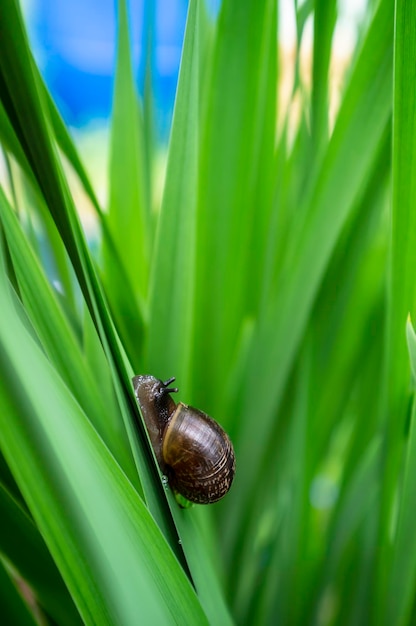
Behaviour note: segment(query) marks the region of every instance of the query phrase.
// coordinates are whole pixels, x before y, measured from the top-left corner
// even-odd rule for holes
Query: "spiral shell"
[[[162,472],[167,475],[172,489],[191,502],[205,504],[216,502],[226,494],[231,486],[235,471],[235,457],[232,444],[228,436],[218,423],[203,412],[180,402],[176,404],[169,394],[178,390],[169,386],[174,379],[164,382],[151,376],[136,376],[133,380],[135,391],[156,457]]]

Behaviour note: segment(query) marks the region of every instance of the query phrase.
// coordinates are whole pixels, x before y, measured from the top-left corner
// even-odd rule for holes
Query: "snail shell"
[[[235,472],[235,457],[232,444],[228,436],[218,423],[203,412],[180,402],[176,404],[170,395],[178,389],[169,387],[174,377],[164,382],[152,376],[135,376],[133,380],[134,388],[156,457],[162,472],[168,476],[169,483],[175,492],[180,494],[193,503],[206,504],[216,502],[224,496],[230,488]]]

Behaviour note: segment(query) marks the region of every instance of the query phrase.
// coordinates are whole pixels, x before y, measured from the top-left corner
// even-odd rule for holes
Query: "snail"
[[[235,458],[232,444],[228,436],[218,423],[203,412],[180,402],[176,404],[170,395],[179,389],[170,386],[176,378],[171,378],[164,382],[152,376],[139,375],[132,378],[134,389],[161,472],[166,475],[179,503],[183,506],[182,496],[185,500],[193,503],[204,504],[214,503],[223,497],[229,490],[235,473]]]

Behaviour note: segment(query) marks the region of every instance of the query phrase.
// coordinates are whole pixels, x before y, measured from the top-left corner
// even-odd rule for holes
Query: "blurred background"
[[[107,205],[108,133],[111,116],[116,44],[116,0],[22,0],[22,6],[34,54],[42,74],[63,118],[75,139],[86,167],[103,207]],[[169,137],[188,4],[188,0],[129,0],[132,49],[139,96],[143,98],[147,58],[150,62],[154,133],[159,149],[156,153],[155,173],[162,190],[164,177],[164,149]],[[367,0],[338,0],[339,19],[335,34],[331,103],[336,107],[345,67],[357,41],[357,26],[365,11]],[[292,88],[297,29],[294,0],[282,0],[280,4],[279,35],[281,58],[281,88],[283,101],[289,102]],[[302,59],[301,75],[307,87],[310,81],[312,24],[310,19],[304,26],[301,45]],[[214,17],[219,11],[221,0],[205,0],[208,11]],[[311,1],[297,2],[299,7]],[[81,198],[77,206],[84,208]],[[149,38],[149,25],[153,34]]]
[[[64,0],[26,0],[23,4],[31,39],[37,61],[53,96],[67,125],[77,129],[105,124],[110,119],[114,71],[116,23],[115,19],[116,3],[112,0],[74,0],[70,3]],[[165,140],[168,134],[175,92],[187,7],[187,0],[165,0],[158,2],[146,2],[142,0],[130,0],[129,5],[131,22],[131,35],[139,93],[143,95],[146,57],[146,47],[149,43],[146,24],[154,24],[154,44],[151,55],[156,126],[160,140]]]
[[[105,125],[110,119],[114,71],[116,22],[115,18],[116,0],[43,0],[23,0],[22,4],[31,41],[41,71],[67,125],[76,129],[84,129],[94,125]],[[130,0],[131,34],[139,94],[143,95],[147,46],[151,48],[152,85],[155,114],[155,127],[158,139],[163,142],[167,140],[172,112],[188,3],[188,0]],[[366,0],[343,0],[339,2],[340,23],[335,34],[337,51],[340,57],[349,56],[356,39],[356,25],[365,11]],[[279,34],[283,51],[289,53],[296,41],[296,25],[293,0],[286,0],[281,3]],[[215,16],[220,7],[220,0],[207,0],[206,4],[210,13]],[[302,46],[308,49],[311,39],[311,24],[306,24]],[[149,42],[147,34],[149,24],[153,24],[153,42]]]

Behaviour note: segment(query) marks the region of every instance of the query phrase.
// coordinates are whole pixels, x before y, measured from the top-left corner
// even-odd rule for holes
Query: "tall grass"
[[[0,135],[7,175],[0,190],[0,529],[0,599],[7,624],[346,624],[413,624],[416,586],[416,453],[415,422],[416,338],[411,321],[416,317],[416,101],[416,6],[409,0],[369,2],[335,113],[331,87],[334,34],[338,19],[336,0],[295,3],[298,37],[290,102],[286,104],[279,88],[283,60],[278,42],[278,1],[225,0],[214,22],[201,2],[190,0],[161,205],[154,207],[155,155],[149,109],[137,100],[130,54],[128,16],[124,0],[118,2],[118,49],[110,145],[109,206],[101,207],[77,150],[48,93],[32,56],[17,0],[2,0],[0,7]],[[138,373],[177,378],[181,399],[215,416],[233,438],[237,459],[236,479],[228,496],[218,505],[182,510],[162,484],[132,392],[131,377]],[[74,172],[98,218],[99,254],[92,254],[81,226],[69,180]],[[310,85],[299,70],[304,22],[312,15],[314,29]]]

